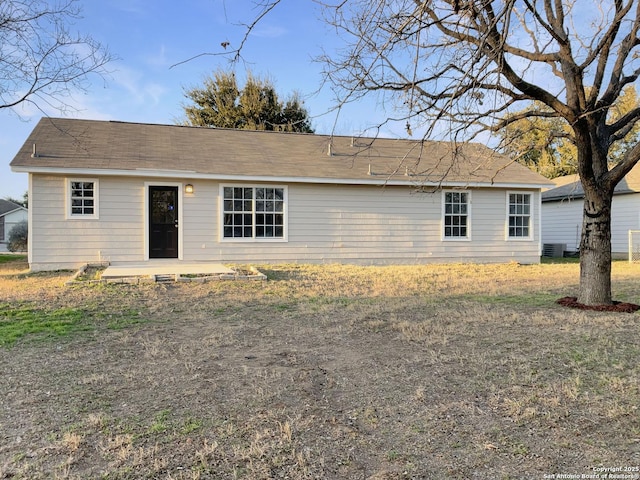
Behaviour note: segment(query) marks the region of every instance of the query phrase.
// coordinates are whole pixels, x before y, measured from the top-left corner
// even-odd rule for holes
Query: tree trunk
[[[587,305],[608,305],[612,303],[611,288],[611,218],[612,192],[604,192],[591,189],[585,189],[585,195],[582,234],[580,246],[580,290],[578,302]]]

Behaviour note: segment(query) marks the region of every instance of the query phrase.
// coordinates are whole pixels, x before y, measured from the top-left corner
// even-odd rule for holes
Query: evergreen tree
[[[193,103],[184,107],[185,125],[228,128],[313,133],[308,113],[298,95],[294,93],[284,101],[280,100],[274,86],[270,81],[256,77],[249,73],[244,88],[239,87],[234,73],[219,70],[205,79],[202,87],[195,87],[186,91],[185,96]]]

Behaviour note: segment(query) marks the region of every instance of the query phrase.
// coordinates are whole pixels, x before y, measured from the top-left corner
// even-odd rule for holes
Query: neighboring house
[[[45,118],[39,122],[11,164],[13,171],[29,173],[30,209],[29,260],[32,270],[71,268],[87,262],[105,261],[118,265],[163,261],[243,263],[312,262],[375,264],[403,264],[437,262],[540,262],[540,192],[548,180],[481,145],[349,137],[82,120]]]
[[[579,252],[583,215],[584,192],[578,175],[571,175],[552,180],[559,186],[542,193],[542,241],[544,245],[560,244],[565,245],[566,252]],[[628,257],[629,246],[629,230],[640,230],[640,164],[632,169],[620,183],[615,187],[612,207],[611,224],[612,255],[616,258]]]
[[[27,209],[17,204],[7,200],[0,199],[0,252],[6,252],[10,234],[12,229],[18,224],[28,220],[28,213]]]

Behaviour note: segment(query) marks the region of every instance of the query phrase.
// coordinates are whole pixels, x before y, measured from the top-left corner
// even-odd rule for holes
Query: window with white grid
[[[531,234],[531,194],[527,193],[508,193],[508,238],[530,238]]]
[[[259,187],[237,186],[224,186],[222,190],[223,202],[223,216],[222,235],[223,239],[285,240],[285,203],[286,189],[282,187]]]
[[[470,192],[458,192],[446,191],[444,194],[443,235],[445,239],[469,239],[469,202]]]
[[[67,213],[69,218],[98,218],[98,184],[97,180],[76,179],[70,179],[67,186],[68,192],[68,204]]]

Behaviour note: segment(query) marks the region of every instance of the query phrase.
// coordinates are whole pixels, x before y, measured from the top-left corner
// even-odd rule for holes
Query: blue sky
[[[105,79],[92,78],[90,87],[67,101],[78,110],[65,116],[92,119],[171,124],[181,117],[185,88],[201,85],[204,76],[219,68],[228,69],[233,68],[224,56],[203,56],[171,68],[176,64],[204,52],[222,52],[221,42],[230,42],[232,47],[238,44],[244,31],[241,23],[249,23],[257,14],[253,0],[190,0],[179,2],[168,0],[80,0],[84,16],[70,29],[86,33],[107,46],[118,59],[108,66],[112,73]],[[354,104],[343,110],[337,120],[334,113],[325,114],[336,104],[328,87],[316,93],[321,85],[321,65],[312,60],[324,51],[330,53],[340,46],[334,34],[322,20],[317,6],[312,0],[282,0],[281,4],[261,21],[246,45],[241,62],[233,67],[241,77],[247,68],[258,76],[271,78],[281,97],[298,90],[312,116],[316,133],[354,134],[364,131],[379,119],[387,116],[373,98]],[[26,105],[17,108],[18,115],[5,109],[0,112],[0,199],[9,196],[20,199],[27,189],[27,175],[11,173],[9,163],[43,113]],[[391,130],[379,132],[383,136],[397,136]],[[56,110],[46,110],[47,115],[61,116]]]

